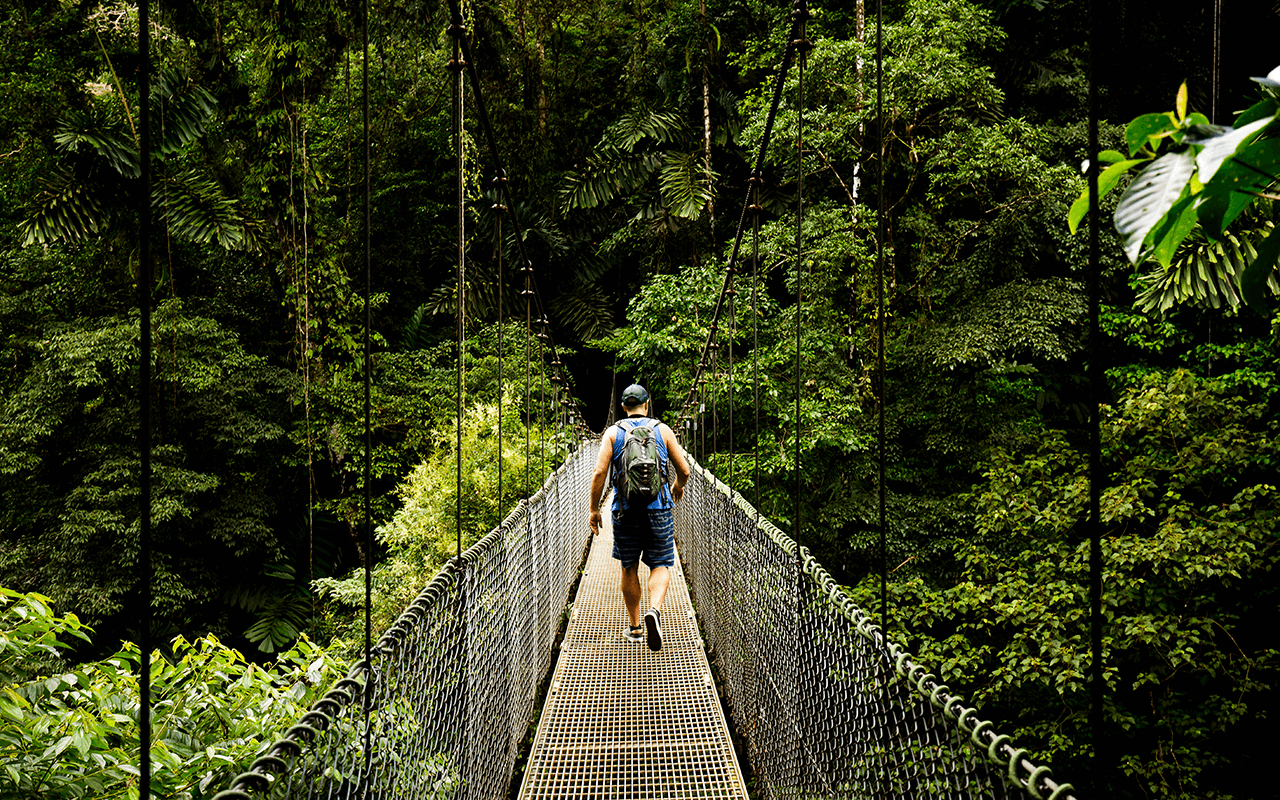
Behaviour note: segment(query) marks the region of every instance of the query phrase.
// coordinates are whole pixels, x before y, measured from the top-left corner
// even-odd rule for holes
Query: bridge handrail
[[[428,794],[482,798],[506,793],[520,744],[526,734],[536,693],[548,670],[561,615],[589,545],[586,495],[595,449],[579,445],[529,499],[521,500],[500,524],[457,557],[445,563],[372,648],[373,667],[361,658],[289,729],[262,752],[215,800],[294,796],[369,797],[382,788],[429,784]],[[364,690],[372,672],[372,738],[377,757],[362,754]],[[483,713],[467,708],[473,685],[486,690],[474,700]],[[444,731],[433,737],[430,724]]]
[[[842,795],[840,780],[853,782],[862,793],[876,794],[884,781],[904,781],[931,782],[930,795],[968,797],[976,788],[992,796],[1016,796],[1047,800],[1075,798],[1073,786],[1054,781],[1048,767],[1036,764],[1006,735],[1001,735],[901,646],[886,639],[881,630],[808,551],[759,514],[747,500],[698,463],[692,463],[694,476],[677,511],[677,538],[700,618],[718,660],[732,719],[747,741],[758,786],[766,786],[768,796],[810,792],[818,796]],[[739,598],[726,596],[734,581],[734,545],[755,549],[758,560],[742,559],[741,573],[754,572],[737,583],[764,596],[782,597],[789,588],[765,583],[772,562],[775,577],[792,568],[798,573],[794,593],[782,600],[794,604],[794,627],[807,627],[814,650],[825,648],[838,662],[814,665],[769,648],[770,638],[788,623],[775,607],[751,607],[752,622],[738,620]],[[841,732],[831,718],[812,721],[825,729],[816,736],[803,730],[801,705],[842,701],[852,704],[842,710],[851,724]],[[886,777],[894,745],[914,751],[915,760],[931,753],[937,763],[902,767],[915,777]],[[881,749],[849,741],[878,721]],[[847,688],[858,683],[891,702],[877,706],[851,694]],[[786,558],[764,551],[749,539],[753,528]],[[739,516],[701,507],[713,504],[736,510]],[[847,635],[850,630],[865,643],[861,650]],[[805,670],[814,686],[805,686],[799,676]],[[769,740],[768,726],[785,741]],[[818,752],[824,742],[839,753]]]

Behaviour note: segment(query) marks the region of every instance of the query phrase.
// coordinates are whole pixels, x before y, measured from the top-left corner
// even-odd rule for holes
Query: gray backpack
[[[620,496],[627,504],[647,505],[659,497],[665,476],[658,449],[658,436],[655,422],[648,420],[641,424],[627,428],[619,425],[625,434],[617,468],[616,486]]]

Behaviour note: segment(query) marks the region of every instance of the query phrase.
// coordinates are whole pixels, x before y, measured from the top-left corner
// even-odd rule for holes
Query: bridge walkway
[[[626,618],[620,587],[621,567],[611,556],[613,538],[607,511],[601,532],[593,543],[542,713],[520,793],[520,799],[551,798],[748,798],[696,622],[680,562],[673,569],[662,616],[664,639],[661,651],[651,651],[645,643],[625,642],[621,636]],[[648,610],[647,567],[640,565],[640,580],[643,590],[641,610]]]

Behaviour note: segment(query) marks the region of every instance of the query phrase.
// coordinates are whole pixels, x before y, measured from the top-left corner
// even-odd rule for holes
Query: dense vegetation
[[[205,797],[340,668],[360,631],[361,564],[375,563],[376,624],[384,624],[454,549],[454,505],[463,501],[464,541],[499,520],[497,461],[506,505],[530,491],[564,450],[542,339],[527,334],[517,243],[493,213],[492,166],[473,116],[467,123],[469,221],[463,495],[455,491],[454,172],[443,4],[374,2],[369,66],[373,141],[373,486],[377,552],[363,552],[362,56],[353,5],[317,0],[194,2],[153,11],[158,153],[153,154],[154,272],[138,275],[135,7],[123,2],[15,0],[0,11],[0,587],[0,796],[123,795],[135,746],[139,455],[136,445],[140,277],[155,297],[155,631],[164,648],[163,791]],[[803,164],[795,163],[794,71],[768,154],[757,285],[745,271],[707,395],[710,431],[693,449],[782,526],[795,534],[871,608],[877,591],[875,254],[880,221],[889,278],[886,385],[891,629],[1062,776],[1081,774],[1088,749],[1084,512],[1087,435],[1085,239],[1067,228],[1085,149],[1084,19],[1077,4],[1059,0],[899,0],[886,4],[883,138],[874,115],[874,6],[812,0]],[[1108,631],[1109,796],[1256,797],[1243,768],[1261,755],[1280,664],[1276,643],[1278,324],[1274,304],[1244,308],[1239,278],[1275,219],[1265,197],[1223,232],[1199,226],[1134,268],[1110,226],[1102,230]],[[519,0],[467,5],[472,45],[554,338],[594,428],[605,422],[613,388],[640,379],[667,412],[683,398],[710,322],[791,4],[741,0],[582,3]],[[1233,4],[1224,20],[1220,86],[1213,86],[1211,15],[1148,14],[1146,5],[1116,0],[1101,34],[1103,146],[1128,155],[1125,123],[1179,100],[1223,125],[1269,88],[1248,81],[1273,69],[1277,14],[1270,3]],[[793,208],[803,174],[806,206],[798,258]],[[796,326],[802,332],[797,416]]]

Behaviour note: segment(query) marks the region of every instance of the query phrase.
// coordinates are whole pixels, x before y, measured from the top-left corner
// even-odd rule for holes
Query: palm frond
[[[23,234],[23,246],[82,240],[96,234],[108,224],[115,214],[111,204],[103,201],[101,187],[96,183],[79,181],[69,170],[57,169],[45,181],[44,188],[32,201],[30,214],[18,225]]]
[[[640,108],[628,112],[606,130],[601,141],[601,146],[611,146],[622,150],[631,151],[642,139],[649,138],[663,144],[674,142],[686,134],[685,126],[679,115],[674,113]]]
[[[613,331],[612,316],[612,299],[597,284],[578,281],[556,295],[550,305],[550,309],[557,323],[570,330],[579,341],[586,341],[604,336]]]
[[[297,638],[304,627],[311,608],[310,602],[305,598],[294,596],[273,596],[264,603],[254,624],[245,631],[245,636],[263,652],[270,653],[286,648]]]
[[[162,129],[159,145],[160,152],[165,155],[177,153],[185,146],[203,135],[214,112],[215,104],[212,96],[207,90],[191,81],[186,74],[170,69],[161,72],[151,94],[159,112]]]
[[[106,161],[115,172],[126,178],[138,178],[141,173],[138,151],[129,133],[121,127],[110,123],[103,112],[94,107],[87,109],[75,109],[67,112],[60,121],[53,138],[59,148],[70,153],[80,153],[86,146]]]
[[[215,242],[227,249],[238,249],[245,245],[244,222],[235,201],[227,197],[215,180],[192,169],[177,174],[165,182],[162,194],[155,198],[162,206],[162,217],[174,236],[202,244]]]
[[[580,208],[593,208],[607,203],[619,194],[634,191],[643,185],[657,169],[661,162],[661,156],[656,153],[631,153],[613,146],[604,146],[590,157],[585,167],[579,172],[568,177],[562,195],[564,199],[563,209]]]
[[[671,152],[665,156],[659,180],[663,202],[672,215],[695,220],[712,199],[712,174],[708,172],[700,153]]]
[[[1189,304],[1215,308],[1226,307],[1234,308],[1242,305],[1241,280],[1246,267],[1257,257],[1256,247],[1275,227],[1274,223],[1265,220],[1236,233],[1225,233],[1220,241],[1209,241],[1198,230],[1182,244],[1168,269],[1152,261],[1153,268],[1139,278],[1144,285],[1136,300],[1137,305],[1143,312],[1163,314],[1178,305]],[[1273,294],[1280,293],[1280,282],[1275,270],[1268,279],[1268,287]]]

